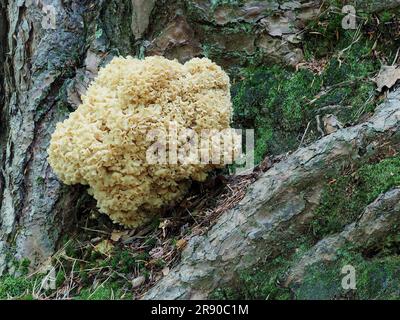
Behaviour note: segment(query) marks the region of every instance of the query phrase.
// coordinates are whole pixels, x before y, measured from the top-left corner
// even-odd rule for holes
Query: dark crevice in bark
[[[5,182],[3,172],[5,164],[5,156],[6,152],[5,148],[6,144],[6,133],[7,131],[6,126],[5,97],[5,68],[6,56],[8,48],[7,43],[7,36],[9,27],[8,22],[6,10],[8,5],[8,1],[0,0],[0,210],[2,204],[4,188]],[[0,221],[1,224],[1,218]]]
[[[126,56],[127,55],[134,55],[133,42],[133,37],[131,29],[132,4],[131,0],[113,0],[109,1],[106,1],[99,4],[98,13],[98,17],[94,20],[97,30],[93,31],[104,33],[104,35],[107,40],[106,46],[108,50],[115,50],[118,55]]]
[[[181,0],[160,0],[162,1],[157,1],[150,16],[149,26],[143,37],[145,39],[153,39],[157,37],[173,19],[179,13],[183,14],[185,12],[184,5]]]

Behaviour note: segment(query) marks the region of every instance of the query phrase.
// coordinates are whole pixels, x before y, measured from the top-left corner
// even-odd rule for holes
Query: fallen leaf
[[[380,93],[386,87],[389,89],[393,87],[400,78],[400,69],[398,65],[389,66],[383,65],[385,66],[382,66],[380,71],[378,75],[375,79],[374,81],[375,81],[377,85],[377,89]]]
[[[169,274],[170,270],[170,268],[169,267],[165,267],[162,271],[163,275],[166,276]]]
[[[112,241],[106,240],[104,240],[98,244],[94,247],[94,250],[104,255],[109,255],[109,253],[113,250],[114,246],[111,242]]]
[[[120,241],[122,237],[126,236],[128,232],[126,231],[113,230],[113,231],[110,238],[111,238],[112,241],[116,242]]]
[[[186,246],[187,244],[187,240],[185,239],[181,239],[176,242],[176,246],[179,250],[183,250]]]
[[[144,276],[140,276],[136,278],[134,278],[131,282],[133,290],[134,289],[139,287],[144,284],[145,280],[146,280]]]

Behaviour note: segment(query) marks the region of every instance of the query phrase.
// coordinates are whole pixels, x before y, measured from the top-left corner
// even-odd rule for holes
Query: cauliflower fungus
[[[152,164],[146,161],[146,153],[155,141],[148,138],[148,133],[153,130],[168,130],[173,122],[177,130],[189,128],[198,133],[207,129],[222,130],[229,128],[231,117],[230,85],[228,76],[221,68],[207,59],[194,59],[182,65],[178,62],[155,56],[140,60],[131,57],[123,58],[114,58],[99,74],[82,98],[82,104],[62,123],[58,124],[52,137],[49,149],[49,163],[57,175],[64,183],[89,185],[89,192],[97,201],[100,211],[109,215],[112,220],[126,226],[134,227],[144,224],[157,215],[162,208],[172,205],[181,199],[188,190],[191,180],[204,181],[209,171],[218,166],[211,163],[160,163]],[[178,148],[188,141],[184,139],[177,139]],[[170,143],[166,145],[166,152],[174,146]]]

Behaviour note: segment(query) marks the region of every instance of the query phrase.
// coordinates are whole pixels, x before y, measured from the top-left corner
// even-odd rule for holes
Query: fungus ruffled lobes
[[[223,130],[229,128],[231,116],[230,86],[228,77],[221,68],[207,59],[194,59],[183,65],[178,62],[159,57],[149,57],[143,60],[128,58],[115,58],[103,69],[82,98],[83,103],[63,123],[59,123],[52,137],[49,149],[49,162],[55,172],[64,183],[89,185],[89,191],[97,201],[100,211],[109,215],[112,220],[127,226],[134,227],[144,224],[157,215],[162,208],[173,204],[181,199],[188,190],[191,180],[203,181],[207,177],[207,173],[219,165],[207,164],[150,164],[146,158],[146,152],[154,142],[148,139],[148,132],[161,129],[166,130],[174,122],[178,129],[189,128],[198,133],[204,129]]]

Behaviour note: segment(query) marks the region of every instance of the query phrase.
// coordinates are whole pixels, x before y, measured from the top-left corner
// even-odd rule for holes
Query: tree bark
[[[2,47],[5,52],[4,71],[4,102],[2,112],[1,144],[2,148],[1,161],[1,227],[0,240],[1,257],[0,261],[2,270],[5,266],[7,249],[12,245],[17,256],[40,260],[51,254],[62,225],[61,220],[68,209],[60,207],[60,202],[62,187],[52,173],[46,161],[46,151],[51,131],[62,116],[57,109],[57,96],[64,82],[68,66],[79,63],[67,54],[60,55],[60,48],[82,51],[80,42],[83,34],[83,29],[78,20],[70,24],[68,32],[64,24],[55,31],[44,31],[36,16],[42,14],[39,8],[33,5],[26,7],[23,2],[3,1],[2,8],[3,27],[6,31],[2,38]],[[74,197],[70,194],[64,198]]]
[[[5,270],[8,261],[15,259],[29,258],[34,266],[48,258],[54,252],[58,240],[63,230],[71,224],[80,204],[78,200],[85,194],[83,188],[63,186],[53,173],[47,162],[47,149],[51,135],[57,122],[62,121],[79,102],[79,97],[96,72],[102,57],[108,54],[110,45],[106,37],[96,36],[97,27],[101,25],[101,19],[117,9],[112,7],[115,2],[67,1],[10,1],[2,0],[0,6],[0,50],[1,72],[0,99],[2,103],[1,115],[0,140],[1,151],[0,156],[1,169],[0,174],[0,274]],[[123,26],[123,15],[120,11],[114,19],[107,22],[110,30]],[[130,43],[130,33],[127,41],[122,34],[113,40]],[[128,10],[121,5],[131,3],[120,1],[118,10]],[[51,25],[51,12],[55,12],[55,24]],[[53,8],[49,15],[46,5]]]
[[[300,149],[262,175],[252,186],[243,200],[233,209],[223,214],[218,221],[206,235],[192,238],[182,255],[181,263],[145,295],[144,299],[206,299],[213,290],[230,282],[238,271],[249,268],[262,261],[267,261],[284,253],[285,248],[284,244],[291,242],[309,231],[307,227],[312,220],[323,189],[324,177],[329,171],[337,175],[343,166],[352,165],[381,153],[383,147],[389,145],[399,151],[400,135],[400,88],[390,94],[386,102],[378,108],[375,115],[368,121],[359,125],[343,129],[325,137],[307,147]],[[398,204],[394,214],[389,221],[398,220]]]

